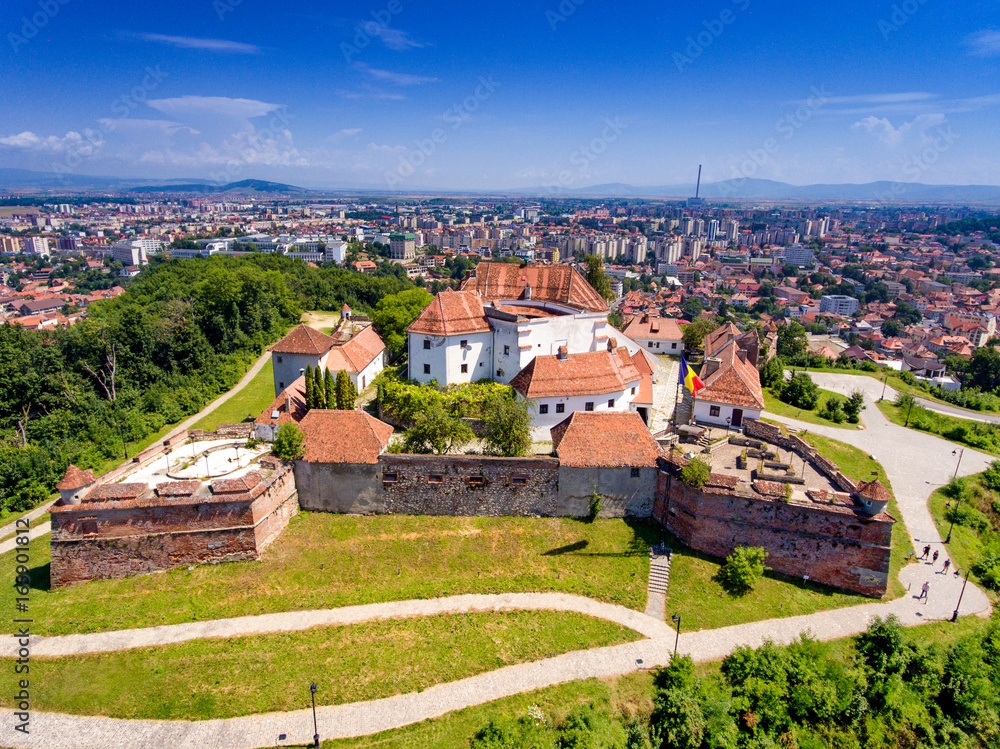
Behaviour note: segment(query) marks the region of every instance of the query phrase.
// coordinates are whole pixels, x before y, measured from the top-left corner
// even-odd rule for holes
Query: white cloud
[[[27,131],[4,137],[0,137],[0,146],[33,151],[56,153],[71,150],[82,155],[89,155],[97,150],[104,142],[103,134],[98,131],[90,129],[85,129],[83,134],[71,130],[64,136],[41,136],[31,131]]]
[[[180,132],[196,135],[200,134],[198,130],[194,129],[173,121],[123,118],[117,119],[105,118],[98,121],[108,130],[112,130],[120,133],[139,136],[168,135],[173,135]]]
[[[853,130],[865,131],[873,135],[886,146],[895,147],[915,141],[923,142],[929,139],[926,135],[927,130],[944,124],[948,120],[943,113],[936,113],[916,116],[912,121],[902,123],[899,127],[895,127],[888,119],[869,116],[857,122],[852,126]]]
[[[174,36],[150,33],[139,34],[139,38],[145,41],[165,44],[184,49],[195,49],[215,52],[249,54],[257,54],[262,50],[256,45],[221,39]]]
[[[327,141],[332,142],[337,142],[347,138],[350,138],[355,136],[362,132],[362,128],[349,128],[347,129],[343,129],[327,137]]]
[[[209,97],[188,95],[174,98],[147,100],[147,105],[167,115],[177,117],[208,114],[240,119],[247,119],[264,116],[284,106],[250,99],[221,97]]]
[[[438,81],[437,77],[420,76],[373,68],[370,67],[363,63],[355,63],[356,68],[376,79],[386,81],[393,84],[403,86],[408,86],[419,85]]]
[[[367,86],[361,91],[338,89],[334,90],[334,94],[348,99],[363,99],[386,100],[404,100],[407,98],[403,94],[385,92],[372,87]]]
[[[936,94],[925,92],[901,92],[897,93],[871,94],[842,96],[824,97],[824,104],[828,105],[849,104],[896,104],[928,100],[937,98]],[[798,104],[809,103],[808,99],[794,102]]]
[[[399,51],[414,48],[422,48],[429,45],[419,42],[411,38],[408,32],[391,28],[387,26],[379,24],[374,32],[388,48]]]
[[[964,44],[970,48],[971,54],[979,56],[1000,56],[1000,30],[988,29],[971,34],[964,40]]]

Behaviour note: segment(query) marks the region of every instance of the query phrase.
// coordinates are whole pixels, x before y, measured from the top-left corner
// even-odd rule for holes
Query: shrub
[[[842,404],[840,400],[834,397],[829,397],[824,403],[823,408],[820,414],[822,417],[828,419],[833,422],[839,424],[843,422],[845,417]]]
[[[784,402],[805,410],[812,410],[817,406],[819,398],[819,388],[807,373],[800,372],[793,375],[784,387],[778,397]]]
[[[275,456],[285,460],[293,460],[300,459],[304,453],[304,436],[298,425],[292,423],[288,423],[281,426],[276,437],[272,447],[272,451]]]
[[[962,502],[948,509],[946,513],[946,519],[959,525],[971,528],[979,533],[982,533],[989,530],[991,526],[989,519],[985,514],[966,502]]]
[[[709,465],[703,460],[699,458],[695,458],[682,468],[680,476],[682,482],[689,486],[696,488],[703,486],[708,481],[711,471]]]
[[[856,390],[852,392],[843,406],[844,412],[847,418],[850,423],[858,423],[860,419],[860,412],[865,409],[864,400],[864,393]]]
[[[727,558],[719,572],[719,576],[723,585],[728,591],[738,594],[744,594],[752,590],[754,585],[760,580],[768,569],[763,563],[769,554],[765,549],[758,547],[737,546]]]

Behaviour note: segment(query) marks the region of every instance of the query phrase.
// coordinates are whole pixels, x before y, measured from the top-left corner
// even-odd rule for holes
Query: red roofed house
[[[729,324],[707,335],[705,341],[705,361],[699,377],[706,386],[695,394],[693,416],[695,422],[719,426],[741,427],[745,419],[759,419],[765,405],[756,364],[758,339],[756,332],[741,333],[735,326]]]
[[[82,499],[97,482],[92,470],[83,471],[70,463],[61,481],[55,486],[60,492],[60,505],[66,505],[79,504]]]
[[[511,381],[511,385],[531,406],[534,438],[543,441],[549,440],[551,429],[575,412],[628,412],[639,407],[634,403],[641,395],[644,379],[648,379],[651,401],[651,372],[637,365],[625,347],[619,347],[614,352],[606,351],[571,354],[563,346],[555,356],[537,356]]]
[[[644,314],[632,318],[625,326],[624,334],[651,352],[656,354],[669,353],[675,354],[680,353],[683,348],[682,337],[682,329],[676,320],[669,318],[663,318]]]
[[[300,423],[308,412],[305,399],[305,376],[300,376],[278,395],[269,407],[256,418],[254,429],[254,436],[259,440],[272,441],[276,438],[278,430],[284,423]]]
[[[345,369],[358,391],[363,391],[384,368],[386,347],[370,324],[358,324],[345,315],[331,336],[304,325],[299,325],[271,348],[275,395],[277,396],[302,375],[307,367],[327,369],[335,373]]]
[[[362,514],[384,511],[382,491],[380,456],[389,444],[394,429],[363,411],[347,411],[312,409],[301,422],[305,449],[303,458],[294,463],[295,480],[300,506],[306,510]]]
[[[551,429],[554,450],[560,460],[559,477],[559,496],[571,509],[571,514],[585,515],[594,492],[602,496],[601,517],[634,514],[645,515],[652,512],[652,498],[655,494],[658,474],[657,461],[661,454],[661,449],[637,413],[600,413],[576,412]]]

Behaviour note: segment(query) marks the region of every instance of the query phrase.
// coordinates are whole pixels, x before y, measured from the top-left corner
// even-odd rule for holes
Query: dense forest
[[[91,305],[88,318],[73,327],[33,332],[11,324],[0,325],[0,508],[11,512],[29,508],[49,496],[68,463],[100,470],[124,456],[126,442],[138,441],[193,412],[235,384],[253,359],[298,321],[301,309],[339,309],[344,303],[361,312],[372,311],[382,298],[414,287],[389,267],[369,276],[338,268],[317,268],[285,257],[262,255],[246,259],[223,256],[191,260],[154,260],[121,297]]]

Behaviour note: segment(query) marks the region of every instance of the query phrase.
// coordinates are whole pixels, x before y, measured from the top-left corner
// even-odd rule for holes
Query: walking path
[[[656,356],[657,362],[657,379],[653,386],[653,405],[649,428],[654,434],[670,427],[672,418],[677,404],[677,386],[679,370],[679,360],[664,356]]]
[[[601,616],[643,633],[648,639],[629,644],[570,653],[538,662],[513,666],[408,694],[367,702],[317,708],[320,736],[325,739],[365,735],[403,726],[496,699],[573,680],[620,675],[669,663],[674,644],[673,630],[653,617],[618,607],[564,594],[514,594],[493,596],[461,596],[431,601],[411,601],[316,612],[300,612],[89,635],[76,635],[33,640],[33,654],[68,654],[178,642],[197,637],[223,637],[384,618],[464,611],[552,608]],[[902,598],[886,603],[877,602],[801,616],[681,634],[678,649],[698,661],[718,659],[739,646],[757,647],[767,639],[785,645],[807,632],[820,639],[844,637],[864,631],[874,616],[896,615],[906,626],[950,618],[961,594],[962,580],[940,570],[947,553],[928,510],[926,499],[935,488],[948,482],[955,470],[964,475],[982,471],[994,458],[966,448],[960,467],[950,442],[892,424],[876,409],[871,392],[867,392],[864,431],[847,431],[774,417],[796,428],[833,437],[869,452],[885,467],[903,517],[917,549],[927,544],[944,552],[937,565],[918,563],[905,566],[899,577],[910,591]],[[310,710],[191,722],[130,720],[32,712],[31,734],[10,739],[15,747],[98,749],[111,746],[250,749],[309,743],[313,732]],[[987,615],[991,606],[986,595],[970,584],[962,597],[960,615]],[[847,393],[859,385],[838,379],[819,383],[826,388]],[[926,601],[917,598],[923,581],[930,581],[930,595]],[[8,711],[8,725],[15,721]]]
[[[41,525],[29,527],[29,539],[33,540],[38,537],[48,534],[51,530],[51,523],[47,521]],[[17,544],[17,535],[0,543],[0,555],[8,552],[14,549]]]
[[[28,513],[22,517],[30,521],[35,519],[48,512],[52,505],[58,500],[54,499],[46,502]],[[16,520],[0,528],[0,538],[13,533],[17,530],[17,520]]]
[[[658,547],[654,547],[650,552],[650,567],[647,586],[647,606],[645,611],[646,615],[657,619],[661,621],[665,621],[665,603],[669,585],[669,579],[672,556]]]

